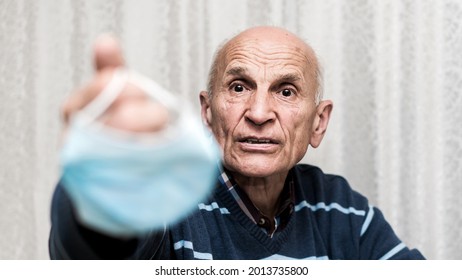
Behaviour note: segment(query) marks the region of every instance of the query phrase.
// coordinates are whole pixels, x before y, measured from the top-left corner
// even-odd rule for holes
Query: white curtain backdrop
[[[85,82],[92,75],[91,44],[99,33],[111,31],[120,37],[130,66],[153,78],[167,88],[198,105],[198,92],[205,87],[207,72],[213,52],[223,40],[250,26],[267,24],[285,27],[308,41],[317,52],[324,67],[325,97],[334,101],[334,112],[327,135],[320,148],[308,151],[304,161],[318,165],[327,172],[345,176],[354,188],[368,197],[372,203],[381,209],[398,234],[408,246],[419,248],[429,259],[462,259],[462,129],[462,1],[450,0],[368,0],[184,0],[112,0],[0,0],[0,259],[48,259],[47,243],[51,194],[59,175],[58,159],[60,122],[59,106],[72,90]]]

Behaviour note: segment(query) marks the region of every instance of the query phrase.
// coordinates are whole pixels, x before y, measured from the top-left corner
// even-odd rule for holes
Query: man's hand
[[[166,108],[150,99],[141,89],[129,82],[125,87],[117,98],[99,120],[112,127],[133,132],[152,132],[160,130],[167,124],[169,115]],[[125,64],[121,48],[119,43],[115,38],[108,35],[102,35],[96,41],[94,47],[94,63],[96,73],[90,82],[70,96],[63,106],[62,110],[65,127],[68,125],[73,115],[91,102],[106,86],[111,80],[115,70],[121,67],[125,67]]]

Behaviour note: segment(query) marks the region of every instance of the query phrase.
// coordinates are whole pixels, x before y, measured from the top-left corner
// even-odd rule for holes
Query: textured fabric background
[[[155,79],[168,89],[198,104],[198,92],[205,87],[205,80],[212,53],[223,40],[250,26],[268,24],[283,26],[305,38],[316,50],[324,67],[326,97],[334,101],[334,112],[325,141],[318,150],[310,150],[303,161],[320,165],[327,172],[344,175],[355,189],[369,197],[371,203],[380,207],[401,238],[411,247],[417,247],[430,259],[462,259],[462,129],[462,3],[455,0],[398,0],[394,1],[338,0],[232,0],[155,0],[66,0],[0,0],[0,233],[0,259],[46,259],[51,194],[59,174],[58,158],[60,125],[59,106],[72,90],[86,81],[92,73],[90,46],[98,33],[110,31],[120,36],[130,66]]]

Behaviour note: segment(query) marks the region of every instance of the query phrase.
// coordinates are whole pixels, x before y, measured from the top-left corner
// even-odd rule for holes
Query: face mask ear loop
[[[178,112],[179,108],[177,98],[172,94],[150,79],[135,72],[131,71],[129,77],[129,81],[137,86],[141,89],[150,97],[169,109],[170,110]]]
[[[104,113],[120,94],[124,88],[127,82],[128,78],[128,74],[127,69],[119,68],[114,71],[112,79],[110,81],[102,91],[94,99],[79,112],[77,114],[77,118],[82,125],[88,125],[93,122]]]

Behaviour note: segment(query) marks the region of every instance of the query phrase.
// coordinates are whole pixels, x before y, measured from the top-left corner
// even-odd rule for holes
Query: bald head
[[[311,47],[297,36],[285,29],[276,27],[264,26],[259,26],[248,29],[240,33],[234,37],[224,42],[217,51],[213,59],[208,78],[207,89],[210,95],[214,92],[218,83],[219,83],[228,62],[230,52],[237,51],[252,52],[253,49],[247,47],[252,45],[261,50],[258,46],[264,46],[269,47],[282,44],[287,46],[301,54],[301,58],[306,65],[308,77],[312,82],[310,88],[317,105],[322,98],[322,73],[315,53]]]

